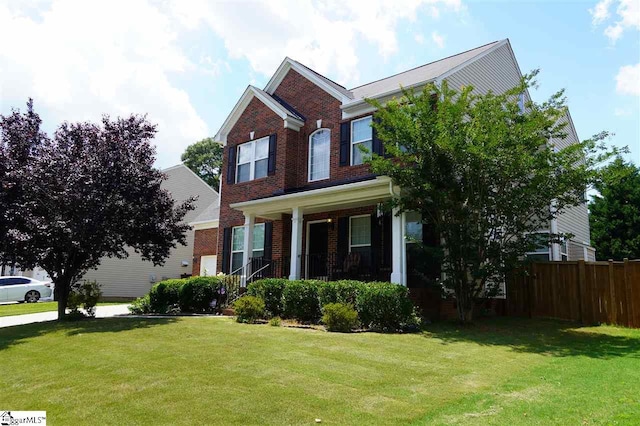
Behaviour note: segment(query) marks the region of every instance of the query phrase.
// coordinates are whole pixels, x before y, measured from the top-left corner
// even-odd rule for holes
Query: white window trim
[[[233,242],[235,233],[237,229],[245,229],[244,225],[240,226],[236,226],[232,228],[231,244],[230,251],[231,253],[229,261],[230,263],[230,269],[234,268],[233,267],[233,255],[239,253],[244,253],[244,237],[242,243],[242,248],[238,250],[233,250]],[[255,223],[254,226],[254,234],[255,232],[255,228],[260,226],[264,227],[266,225],[263,223]],[[262,249],[252,249],[252,254],[256,251],[260,251],[264,252],[264,240]]]
[[[348,234],[349,241],[349,253],[353,252],[352,251],[352,248],[367,247],[371,247],[371,240],[372,236],[370,234],[370,243],[368,244],[352,244],[352,219],[356,218],[360,218],[367,217],[371,218],[371,215],[365,214],[361,215],[349,216],[349,236]]]
[[[363,139],[358,141],[354,141],[353,137],[354,133],[353,128],[354,130],[354,123],[368,119],[374,120],[372,114],[355,120],[352,120],[350,124],[351,128],[350,135],[350,166],[359,165],[361,164],[354,164],[354,157],[353,152],[355,145],[370,141],[373,142],[373,128],[371,128],[371,139]],[[365,163],[360,163],[363,164]]]
[[[268,145],[269,136],[267,136],[262,138],[240,144],[236,148],[236,183],[242,183],[251,181],[255,179],[255,163],[260,160],[268,159],[268,148],[266,157],[256,158],[256,151],[258,142],[266,140]],[[251,144],[252,150],[252,158],[249,162],[239,163],[240,157],[240,147],[247,144]],[[249,180],[240,182],[238,181],[239,175],[238,171],[240,166],[246,164],[250,164],[250,175]]]
[[[309,136],[308,149],[308,182],[312,182],[329,179],[330,175],[331,143],[331,133],[330,129],[326,128],[320,128],[315,131]],[[328,165],[327,172],[328,172],[326,177],[316,179],[312,179],[311,172],[312,172],[311,168],[312,140],[313,136],[317,133],[323,132],[321,131],[327,131],[329,134],[329,148],[328,152],[329,154],[327,159]]]

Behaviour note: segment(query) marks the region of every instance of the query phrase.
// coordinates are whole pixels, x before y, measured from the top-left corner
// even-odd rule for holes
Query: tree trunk
[[[470,324],[473,319],[474,301],[472,297],[467,293],[469,292],[462,290],[464,291],[456,291],[457,310],[460,322],[464,324]]]
[[[62,320],[65,316],[69,292],[69,283],[63,280],[59,280],[54,283],[55,289],[54,287],[55,299],[57,300],[58,304],[57,308],[58,312],[58,320]]]

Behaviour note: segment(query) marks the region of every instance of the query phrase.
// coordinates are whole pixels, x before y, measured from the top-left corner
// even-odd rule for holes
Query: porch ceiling
[[[258,217],[274,220],[280,220],[283,214],[291,213],[294,208],[301,208],[304,214],[316,213],[342,209],[347,209],[370,205],[389,199],[392,195],[392,190],[397,193],[397,188],[392,188],[391,178],[384,176],[379,176],[372,180],[319,189],[312,190],[255,200],[231,204],[230,207],[243,212],[245,214],[253,214]]]

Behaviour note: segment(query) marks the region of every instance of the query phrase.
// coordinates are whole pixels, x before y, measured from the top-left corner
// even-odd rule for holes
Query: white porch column
[[[392,216],[392,234],[391,238],[392,242],[392,265],[391,282],[402,285],[406,285],[405,256],[405,238],[403,214],[398,214],[398,209],[394,209]]]
[[[290,275],[288,279],[293,280],[300,279],[301,275],[302,238],[303,228],[303,211],[301,207],[294,207],[292,215],[291,249]]]
[[[243,266],[246,267],[242,275],[242,285],[245,286],[247,279],[251,273],[250,267],[248,264],[252,256],[253,246],[253,231],[255,220],[255,214],[245,214],[244,236],[243,249]]]

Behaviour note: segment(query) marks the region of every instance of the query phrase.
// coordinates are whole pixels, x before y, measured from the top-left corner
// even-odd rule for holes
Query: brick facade
[[[341,110],[341,102],[291,68],[274,93],[306,118],[300,131],[284,128],[283,119],[258,99],[253,98],[227,136],[227,143],[223,158],[223,170],[227,170],[230,149],[237,149],[238,145],[250,141],[250,132],[254,132],[254,140],[273,134],[277,134],[276,167],[274,175],[241,183],[228,184],[225,177],[222,184],[220,216],[220,234],[226,228],[244,225],[244,215],[240,212],[228,206],[234,203],[272,196],[287,190],[305,187],[308,183],[309,136],[318,129],[317,120],[322,120],[321,128],[330,129],[330,178],[320,182],[328,183],[366,176],[371,174],[367,165],[351,166],[339,166]],[[290,257],[291,215],[284,214],[282,220],[273,222],[272,247],[272,255],[273,259]],[[218,239],[218,253],[223,253],[223,237]],[[222,265],[223,256],[218,256],[218,270],[223,270]],[[256,223],[263,223],[262,219],[256,217]],[[313,220],[306,216],[304,220]]]
[[[217,255],[218,233],[218,228],[209,228],[211,229],[195,230],[194,242],[193,259],[192,275],[195,276],[199,275],[200,269],[200,260],[202,256]]]

